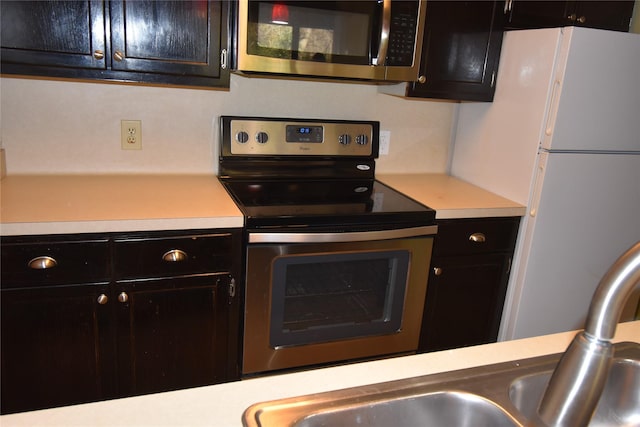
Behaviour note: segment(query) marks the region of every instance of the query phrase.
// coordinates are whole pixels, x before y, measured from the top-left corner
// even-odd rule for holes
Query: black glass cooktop
[[[329,226],[334,229],[344,226],[350,230],[407,226],[420,226],[435,224],[435,211],[421,204],[376,180],[341,179],[333,180],[315,180],[291,181],[272,180],[270,181],[224,180],[223,184],[245,216],[246,224],[248,228],[281,227],[318,227]]]

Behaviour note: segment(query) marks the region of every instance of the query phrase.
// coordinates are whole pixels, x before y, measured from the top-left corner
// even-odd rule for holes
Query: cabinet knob
[[[486,236],[482,233],[474,233],[469,236],[469,241],[471,241],[477,243],[484,243],[486,240]]]
[[[434,267],[433,270],[433,271],[436,276],[440,276],[441,275],[443,271],[442,268],[438,267]]]
[[[577,22],[581,24],[584,24],[586,22],[586,18],[585,16],[581,16],[577,18]]]
[[[120,303],[124,303],[128,301],[128,296],[126,292],[121,292],[118,296],[118,300]]]
[[[96,60],[102,60],[104,57],[104,52],[101,50],[96,50],[95,52],[94,50],[94,55],[93,55]]]
[[[113,55],[113,58],[118,62],[120,62],[124,60],[125,56],[122,51],[116,50]]]
[[[574,13],[571,14],[566,17],[572,22],[575,22],[577,18],[577,15]]]
[[[107,295],[103,294],[100,294],[97,299],[98,304],[103,305],[107,304],[108,300],[108,299]]]
[[[179,262],[184,261],[188,258],[187,253],[181,250],[177,249],[172,249],[174,250],[170,250],[163,254],[162,259],[166,262]]]
[[[57,262],[54,258],[47,256],[41,256],[34,258],[28,262],[28,267],[32,269],[40,270],[45,269],[49,269],[57,266]]]
[[[427,79],[426,76],[422,75],[420,77],[419,75],[418,82],[422,84],[426,83]]]

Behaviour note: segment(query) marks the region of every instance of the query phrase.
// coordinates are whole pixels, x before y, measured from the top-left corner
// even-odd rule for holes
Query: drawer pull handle
[[[108,300],[108,299],[107,295],[103,294],[100,294],[97,299],[98,304],[103,305],[107,304]]]
[[[28,266],[29,268],[34,269],[40,270],[45,269],[49,269],[57,266],[57,262],[54,258],[47,256],[40,256],[33,259],[29,261]]]
[[[121,303],[126,303],[128,300],[129,299],[127,293],[125,292],[121,292],[118,296],[118,301]]]
[[[476,243],[484,243],[486,240],[486,236],[482,233],[474,233],[469,236],[469,240]]]
[[[442,268],[438,267],[434,267],[433,270],[433,271],[436,276],[440,276],[441,275],[443,271]]]
[[[178,249],[172,249],[174,250],[167,251],[162,257],[163,261],[168,262],[179,262],[187,260],[188,256],[187,256],[186,252],[183,251]]]

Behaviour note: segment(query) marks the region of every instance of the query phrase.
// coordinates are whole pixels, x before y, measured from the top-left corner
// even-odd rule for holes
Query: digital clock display
[[[319,143],[323,142],[323,126],[296,125],[286,125],[286,142],[299,143]]]

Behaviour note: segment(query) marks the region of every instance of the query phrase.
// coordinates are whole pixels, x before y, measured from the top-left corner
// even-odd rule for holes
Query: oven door
[[[247,281],[244,328],[243,373],[247,374],[416,351],[418,344],[435,226],[410,229],[352,233],[250,233],[247,254]]]

